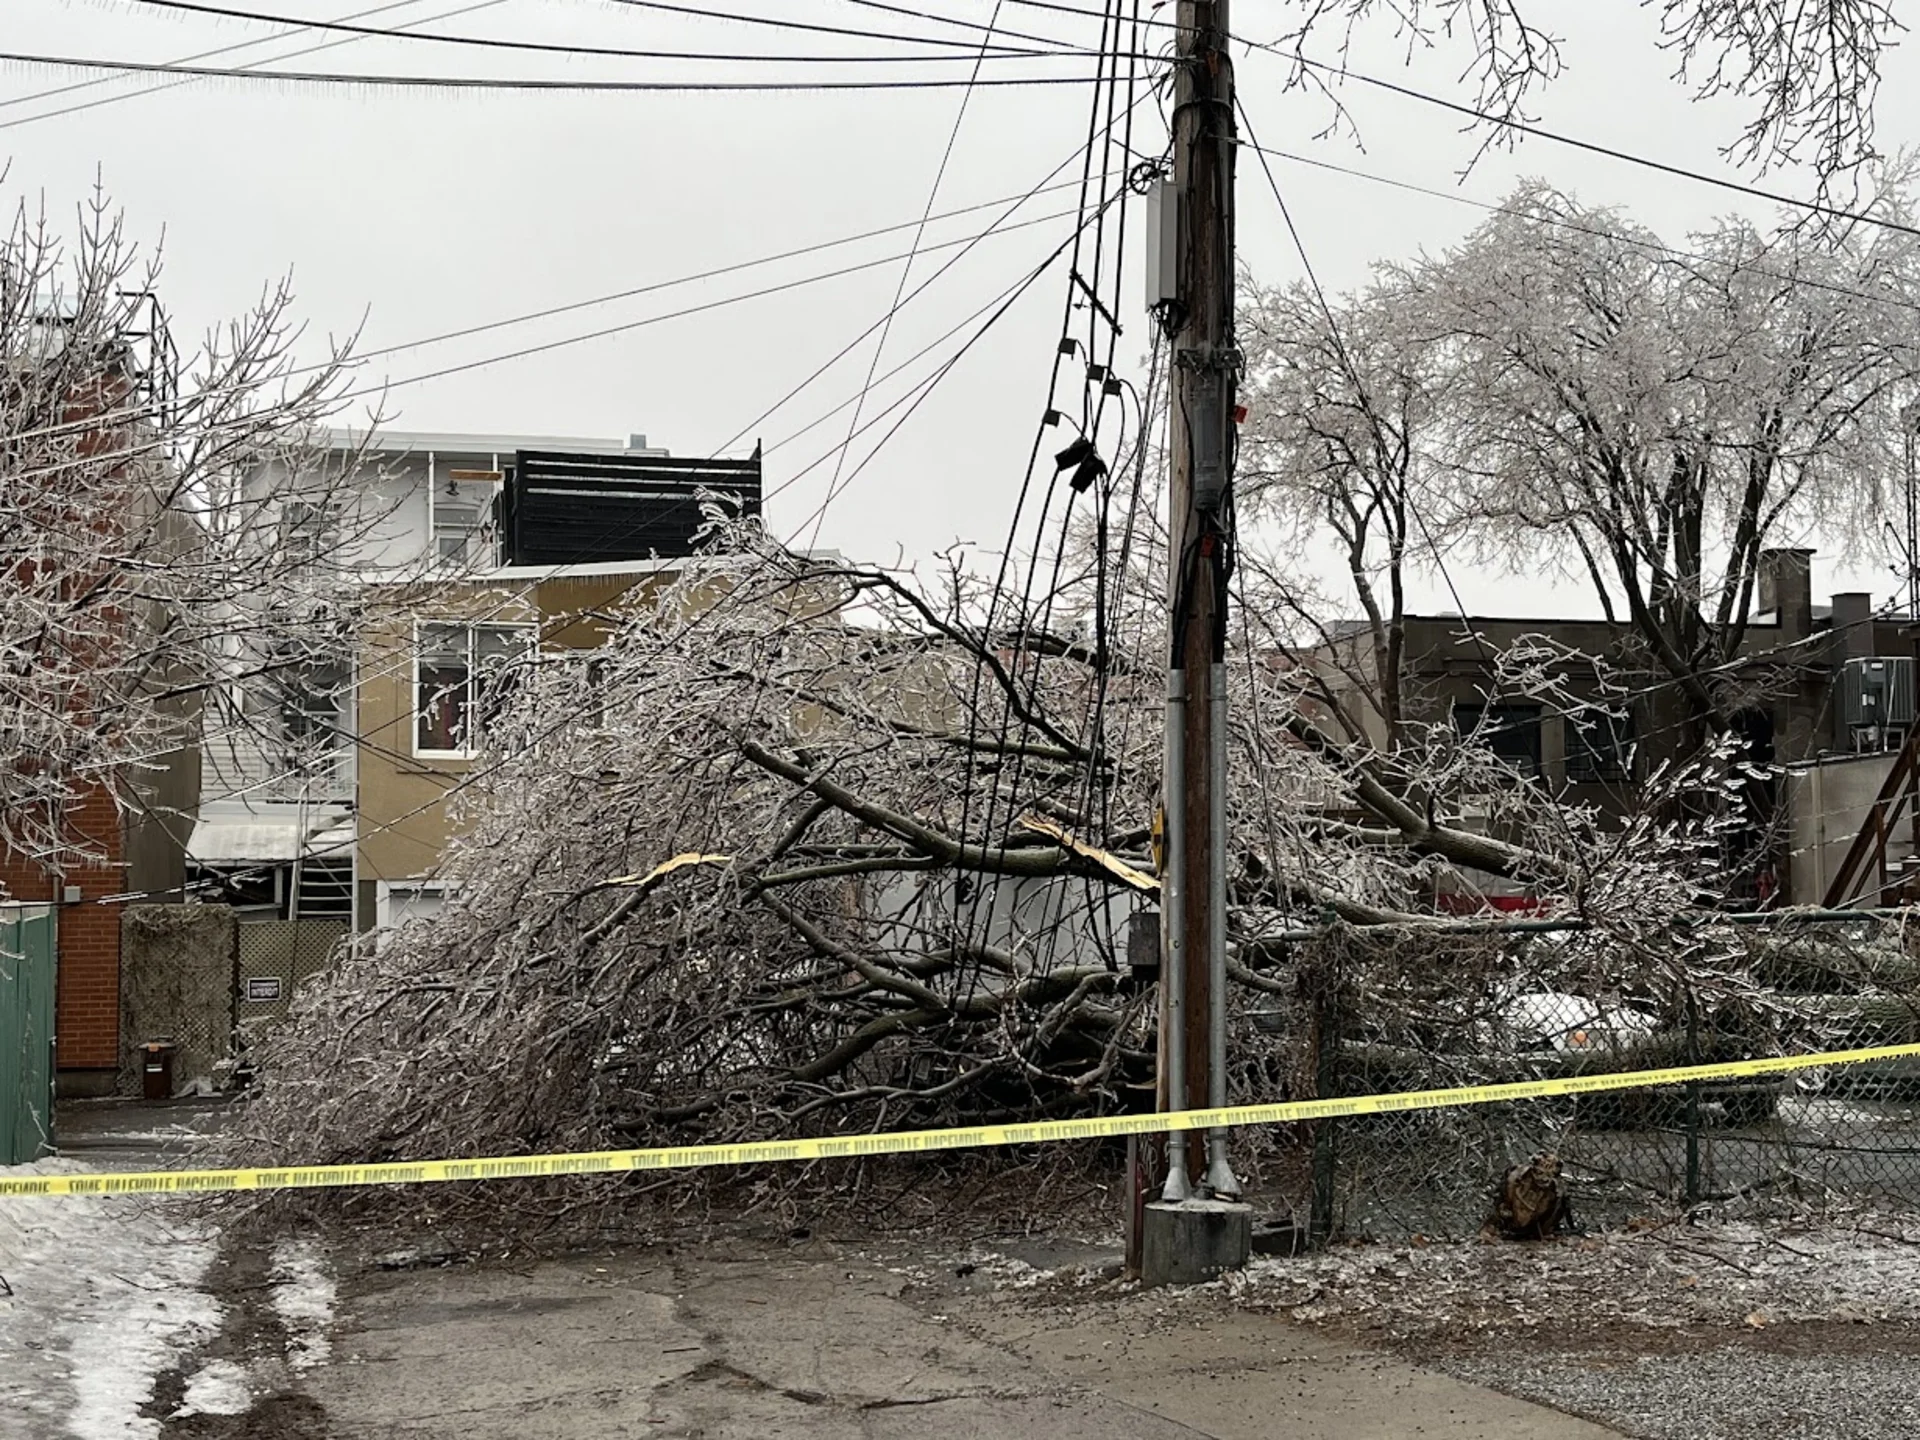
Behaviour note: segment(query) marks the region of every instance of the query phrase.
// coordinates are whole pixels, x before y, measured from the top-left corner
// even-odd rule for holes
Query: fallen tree
[[[1156,902],[1149,839],[1160,771],[1160,683],[1149,655],[1053,643],[1022,612],[984,630],[979,596],[958,580],[933,598],[882,572],[819,569],[744,531],[623,626],[596,658],[593,703],[582,706],[579,657],[549,653],[517,681],[443,872],[453,897],[435,917],[360,940],[258,1059],[249,1159],[314,1163],[702,1142],[1106,1112],[1150,1101],[1157,1001],[1127,964],[1127,916]],[[1632,945],[1641,942],[1661,897],[1681,905],[1684,837],[1653,825],[1599,842],[1597,821],[1546,803],[1488,760],[1436,740],[1417,795],[1363,753],[1319,731],[1303,698],[1254,658],[1236,665],[1234,884],[1236,1010],[1297,991],[1284,933],[1332,914],[1350,925],[1418,923],[1412,907],[1455,865],[1513,874]],[[1510,796],[1501,839],[1444,824],[1427,798],[1461,784]],[[1236,1098],[1276,1098],[1272,1074],[1241,1068]]]

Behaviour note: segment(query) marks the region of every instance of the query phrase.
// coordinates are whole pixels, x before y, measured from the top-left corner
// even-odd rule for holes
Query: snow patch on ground
[[[76,1440],[154,1440],[160,1421],[141,1416],[157,1374],[216,1331],[218,1305],[198,1288],[215,1254],[210,1237],[165,1201],[114,1197],[49,1196],[0,1198],[0,1366],[0,1414],[29,1419],[25,1433],[41,1436],[71,1435]],[[69,1160],[51,1159],[1,1170],[7,1177],[79,1173],[89,1168]]]
[[[213,1415],[242,1415],[251,1408],[253,1397],[248,1370],[231,1360],[214,1360],[208,1362],[188,1381],[180,1407],[175,1413],[176,1419],[198,1414]]]
[[[281,1241],[274,1245],[270,1300],[287,1331],[287,1359],[296,1374],[327,1362],[332,1350],[328,1333],[336,1301],[336,1286],[317,1247],[304,1240]]]

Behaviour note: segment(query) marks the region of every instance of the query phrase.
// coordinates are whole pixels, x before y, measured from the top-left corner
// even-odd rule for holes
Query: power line
[[[612,3],[698,18],[796,31],[860,38],[876,38],[875,32],[849,27],[773,18],[765,16],[714,10],[707,7],[670,3],[666,0],[612,0]],[[877,38],[911,38],[921,43],[959,48],[971,53],[978,46],[973,40],[952,40],[934,37],[883,37]],[[905,14],[917,14],[874,2],[870,7]],[[943,17],[922,15],[917,18],[940,21]],[[950,24],[961,24],[974,28],[969,22],[945,21]],[[850,3],[863,4],[868,0],[850,0]],[[1032,39],[1040,37],[1017,37]]]
[[[973,94],[971,83],[963,93],[923,208],[922,222],[915,232],[913,245],[902,267],[893,298],[881,319],[878,336],[861,392],[856,399],[849,425],[847,438],[836,459],[834,473],[819,511],[811,543],[817,543],[819,527],[839,489],[842,471],[889,338],[894,320],[899,313],[919,248],[953,155]],[[978,81],[993,32],[990,25],[996,23],[1004,0],[996,0],[988,28],[982,38],[969,79]]]
[[[0,129],[9,129],[73,114],[191,84],[192,77],[174,79],[136,90],[112,93],[89,100],[0,122]],[[0,105],[27,103],[109,84],[119,76],[108,74],[4,101]],[[290,29],[273,36],[267,36],[177,58],[172,64],[185,64],[295,36],[302,31]],[[358,42],[361,37],[348,37],[323,41],[249,63],[255,66],[271,64]],[[429,24],[490,8],[505,0],[480,0],[410,23]],[[338,18],[350,20],[412,6],[421,0],[393,0],[389,3]]]
[[[271,43],[276,40],[291,38],[301,30],[294,27],[276,35],[263,36],[180,57],[174,63],[185,64]],[[0,110],[110,83],[110,78],[103,77],[0,100]],[[339,17],[342,22],[413,7],[424,0],[390,0],[386,3]],[[122,94],[109,99],[129,98]],[[501,0],[489,0],[490,4]]]
[[[900,262],[908,257],[905,251],[673,310],[659,313],[398,379],[351,389],[336,397],[339,404],[402,387],[562,348],[778,294]],[[8,477],[15,481],[36,478],[90,465],[121,464],[133,456],[163,449],[177,438],[165,435],[98,455],[80,455],[31,470],[11,472]],[[1002,235],[1077,215],[1078,211],[1063,211],[991,228],[984,232],[920,247],[920,253],[974,245],[991,235]],[[149,412],[144,408],[127,414],[89,417],[92,425],[132,418]],[[289,376],[325,368],[317,366],[288,371]]]
[[[345,72],[271,71],[241,68],[191,66],[0,51],[0,63],[134,74],[152,74],[211,79],[388,89],[503,91],[542,93],[727,93],[748,92],[799,93],[823,91],[884,91],[964,88],[969,86],[1008,87],[1098,84],[1097,76],[1045,75],[1015,77],[860,80],[730,81],[678,81],[570,80],[522,77],[394,75]]]
[[[1055,38],[1011,30],[996,22],[992,24],[918,10],[905,6],[888,3],[884,0],[844,0],[850,5],[962,29],[979,34],[997,34],[1010,39],[1017,39],[1058,48],[1072,48],[1069,43]]]
[[[1907,310],[1920,310],[1920,302],[1756,265],[1746,261],[1699,253],[1645,237],[1600,229],[1560,215],[1523,210],[1323,160],[1258,145],[1249,139],[1237,141],[1238,148],[1266,157],[1272,157],[1468,207],[1487,213],[1537,222],[1579,234],[1697,264],[1744,271],[1791,286],[1801,287]]]
[[[1920,237],[1920,228],[1874,215],[1783,194],[1548,129],[1361,72],[1344,65],[1315,60],[1275,42],[1257,41],[1243,35],[1232,35],[1231,40],[1340,79],[1352,79],[1381,90],[1442,108],[1470,119],[1698,183],[1839,220],[1873,225]],[[1088,19],[1098,18],[1097,13],[1053,0],[1009,0],[1028,8],[1079,16]],[[1177,30],[1175,21],[1145,20],[1141,24]]]
[[[513,40],[502,38],[435,34],[245,10],[187,0],[125,0],[132,3],[169,11],[254,22],[292,25],[299,29],[343,33],[365,38],[398,39],[464,47],[573,56],[736,62],[851,63],[965,62],[972,58],[965,50],[950,54],[845,54],[841,55],[728,53],[707,51],[650,50]],[[987,58],[1049,57],[1069,52],[1033,50],[995,44]],[[868,38],[890,42],[922,43],[919,37],[870,32]],[[928,41],[943,46],[947,41]]]
[[[668,312],[661,313],[497,355],[463,363],[350,392],[342,400],[354,398],[532,355],[752,300],[776,295],[826,281],[901,262],[909,251],[859,263]],[[1077,212],[1063,211],[1008,225],[974,236],[922,246],[920,254],[975,243],[986,234],[1007,234],[1020,229],[1068,218]]]
[[[358,363],[436,344],[469,337],[732,274],[870,240],[921,226],[922,220],[900,222],[851,235],[702,271],[421,337],[353,354],[349,361]],[[9,432],[7,438],[13,442],[91,430],[104,422],[143,419],[152,407],[141,406],[27,431]],[[938,222],[1005,205],[1013,206],[1002,220],[1036,196],[1076,187],[1078,181],[1044,182],[1019,195],[1004,196],[945,211],[928,218]],[[288,378],[321,372],[327,365],[309,364],[286,371]],[[1001,231],[999,220],[985,230],[964,238],[976,242]],[[962,242],[943,242],[925,249],[943,249]]]
[[[762,413],[735,432],[721,447],[723,451],[753,431],[770,416],[776,413],[841,360],[877,329],[884,319],[884,315],[856,336],[813,372]],[[1039,183],[1012,205],[1007,214],[1012,215],[1025,200],[1035,195],[1065,188],[1081,188],[1084,208],[1084,181],[1067,181],[1054,185],[1052,179],[1082,156],[1084,145],[1054,167]],[[966,252],[962,251],[919,285],[907,299],[909,303],[951,268]],[[1137,99],[1129,109],[1129,123],[1132,109],[1139,103]]]
[[[1066,333],[1070,329],[1083,250],[1080,235],[1075,235],[1071,278],[1067,287],[1061,323],[1062,339],[1052,359],[1045,408],[1034,430],[1031,447],[981,630],[983,643],[991,643],[1001,603],[1008,596],[1008,567],[1012,562],[1049,421],[1057,412],[1062,360],[1070,351]],[[961,794],[960,833],[965,834],[974,816],[978,758],[975,748],[981,727],[980,704],[985,664],[976,662],[968,697],[968,749]],[[1025,567],[1020,600],[1020,622],[1024,627],[1032,612],[1032,591],[1051,504],[1061,477],[1057,470],[1048,481],[1035,527],[1036,563]],[[1011,810],[1026,772],[1021,764],[1010,779],[996,767],[980,815],[983,828],[990,831],[1004,799]],[[1096,90],[1091,100],[1080,185],[1080,202],[1083,214],[1088,211],[1094,171],[1094,148],[1101,140],[1101,92]],[[1101,71],[1104,84],[1117,85],[1121,21],[1116,0],[1113,13],[1101,12]],[[1115,119],[1109,104],[1103,148],[1099,204],[1090,208],[1103,225]],[[996,739],[1004,746],[1013,728],[1015,696],[1005,696]],[[1030,724],[1030,700],[1018,706],[1023,735]],[[959,927],[963,900],[955,887],[952,924]],[[978,922],[981,891],[968,911],[968,927]],[[1109,51],[1115,58],[1112,76],[1106,74]],[[1129,118],[1138,102],[1137,96],[1124,112]],[[1032,689],[1037,690],[1039,674],[1036,664]],[[1073,508],[1070,493],[1066,513]],[[1066,537],[1063,520],[1062,551]]]
[[[1547,129],[1352,70],[1309,59],[1294,52],[1283,51],[1275,45],[1248,43],[1311,68],[1354,79],[1370,86],[1510,130],[1705,185],[1839,220],[1876,226],[1920,238],[1920,228],[1865,212],[1847,209],[1768,190]]]

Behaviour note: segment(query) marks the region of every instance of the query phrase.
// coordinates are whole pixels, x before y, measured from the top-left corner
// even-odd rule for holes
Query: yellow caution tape
[[[714,1145],[356,1165],[11,1176],[0,1174],[0,1198],[23,1196],[165,1194],[346,1187],[531,1178],[762,1164],[1095,1139],[1141,1134],[1283,1123],[1455,1107],[1733,1078],[1786,1074],[1807,1068],[1920,1057],[1920,1043],[1813,1054],[1407,1092],[1069,1120]]]

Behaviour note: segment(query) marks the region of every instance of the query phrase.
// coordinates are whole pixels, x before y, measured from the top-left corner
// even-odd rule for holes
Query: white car
[[[1535,991],[1519,994],[1503,1008],[1502,1017],[1512,1049],[1518,1054],[1550,1052],[1559,1055],[1579,1055],[1620,1048],[1653,1036],[1656,1027],[1652,1017],[1623,1004],[1609,1005],[1587,997],[1552,991]]]

